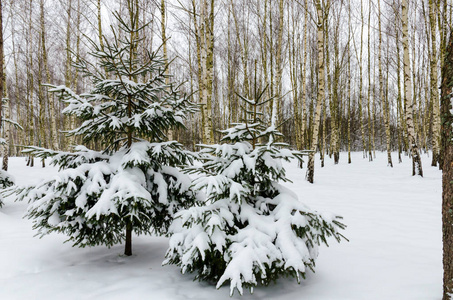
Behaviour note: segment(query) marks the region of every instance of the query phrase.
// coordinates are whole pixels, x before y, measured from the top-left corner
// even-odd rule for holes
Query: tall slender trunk
[[[226,124],[235,123],[238,121],[237,116],[238,109],[237,98],[234,91],[235,75],[235,68],[233,65],[233,61],[234,61],[233,57],[234,49],[233,51],[231,32],[231,9],[229,9],[228,12],[227,38],[227,92],[228,110],[228,114],[224,117],[226,117]],[[263,60],[263,64],[266,64],[265,60]]]
[[[26,130],[26,134],[28,139],[27,143],[30,145],[35,143],[34,139],[35,133],[33,129],[34,127],[33,99],[34,93],[33,89],[34,87],[34,78],[32,70],[33,68],[33,54],[32,50],[33,46],[33,24],[32,20],[33,8],[33,4],[32,0],[30,0],[29,7],[29,20],[28,34],[27,57],[28,61],[27,68],[27,113]],[[33,167],[34,165],[34,157],[30,156],[27,163],[28,166]]]
[[[442,66],[441,73],[442,81],[444,77],[444,72],[446,64],[443,59],[446,58],[447,52],[446,54],[447,34],[447,22],[445,22],[447,18],[447,0],[437,0],[437,6],[438,28],[440,35],[440,46],[439,53],[440,65]],[[444,162],[444,156],[443,152],[445,147],[441,147],[439,155],[439,169],[443,168]],[[444,144],[443,138],[445,137],[442,134],[441,139],[441,143]],[[450,10],[450,19],[451,17],[452,10]],[[442,8],[443,5],[443,10]]]
[[[214,82],[214,28],[215,10],[215,0],[210,0],[210,8],[208,16],[208,23],[206,35],[207,35],[207,59],[206,63],[207,75],[207,99],[206,99],[208,114],[208,126],[207,130],[209,134],[210,143],[214,143],[214,132],[212,112],[213,80]]]
[[[236,35],[236,41],[238,42],[240,50],[243,72],[243,94],[247,99],[250,98],[250,85],[249,72],[248,61],[249,57],[248,46],[248,38],[247,33],[244,33],[243,39],[241,36],[241,30],[235,10],[233,1],[231,1],[231,12],[233,19],[235,27]]]
[[[430,63],[431,99],[433,110],[433,126],[432,131],[433,135],[432,138],[433,142],[432,147],[433,151],[432,160],[432,166],[437,166],[439,159],[440,135],[440,114],[438,94],[437,65],[437,51],[436,30],[436,26],[435,9],[434,5],[433,0],[429,0],[429,15],[431,34],[431,58]]]
[[[22,123],[21,102],[20,100],[19,102],[20,93],[19,88],[18,65],[16,49],[15,40],[15,27],[14,18],[10,17],[11,23],[11,35],[13,55],[14,70],[15,78],[15,96],[16,116],[19,123]],[[17,130],[16,140],[18,144],[25,144],[23,140],[22,139],[22,130]],[[11,11],[13,11],[12,7],[13,3],[14,0],[11,0],[10,7],[11,7]],[[14,152],[15,155],[18,155],[17,151],[17,147],[15,147]]]
[[[370,44],[371,36],[371,0],[370,0],[368,10],[369,8],[368,17],[368,89],[367,98],[368,132],[368,141],[367,146],[369,161],[373,161],[372,148],[372,127],[371,108],[372,110],[371,101],[371,42]]]
[[[375,152],[376,146],[376,125],[378,121],[377,118],[377,114],[376,101],[377,97],[376,92],[378,90],[375,83],[378,81],[376,74],[376,65],[378,65],[377,61],[377,57],[378,56],[374,55],[374,64],[372,74],[373,72],[373,82],[374,84],[372,89],[371,106],[371,113],[370,111],[371,119],[370,123],[371,125],[371,147],[373,155],[373,158],[376,158],[376,150]],[[380,144],[382,145],[383,143],[382,138],[382,134],[379,136],[380,140]],[[373,53],[377,53],[376,45],[374,45]],[[380,128],[384,127],[383,124],[379,124],[381,125]],[[380,116],[379,121],[382,121],[382,118]]]
[[[423,176],[422,164],[420,155],[416,140],[415,133],[413,117],[413,103],[410,76],[409,54],[408,35],[408,5],[407,0],[402,0],[402,11],[403,45],[403,52],[404,74],[404,89],[405,91],[404,96],[406,100],[407,105],[406,112],[406,120],[408,132],[408,138],[412,154],[412,160],[413,166],[412,175],[418,175]]]
[[[305,116],[307,115],[306,111],[307,109],[306,105],[307,97],[307,85],[306,80],[307,82],[306,69],[307,65],[308,47],[308,12],[309,11],[305,10],[304,17],[304,48],[302,74],[302,109],[301,132],[301,145],[299,145],[299,149],[306,149],[305,138]],[[304,0],[305,7],[307,7],[307,0]],[[300,166],[302,167],[302,162]]]
[[[401,156],[403,149],[406,153],[408,150],[407,135],[407,131],[406,124],[404,116],[406,107],[405,102],[405,97],[404,100],[402,96],[401,81],[401,57],[400,53],[399,28],[399,24],[398,20],[400,20],[398,8],[394,8],[395,14],[395,33],[396,55],[396,61],[397,65],[396,69],[397,75],[397,115],[398,113],[397,120],[399,124],[398,137],[399,140],[398,145],[398,158],[400,163],[403,161]]]
[[[441,110],[442,122],[441,126],[443,162],[442,171],[442,222],[443,244],[443,300],[451,300],[453,297],[453,162],[453,121],[451,97],[453,90],[453,39],[450,35],[450,40],[448,44],[445,58],[442,67],[441,102]]]
[[[67,10],[66,38],[66,55],[65,78],[65,84],[67,87],[71,87],[72,80],[71,67],[72,58],[71,53],[71,24],[72,4],[73,0],[68,0],[67,5],[68,5]],[[64,126],[65,130],[71,130],[71,116],[64,116]],[[74,144],[74,139],[72,136],[65,139],[65,148],[67,149]]]
[[[352,74],[351,73],[351,59],[350,46],[350,42],[349,42],[347,50],[348,52],[348,94],[347,115],[347,130],[348,152],[348,164],[352,163],[351,162],[351,107],[351,78]],[[348,36],[350,41],[353,40],[352,39],[351,35],[352,31],[351,12],[351,0],[348,0]]]
[[[324,31],[325,67],[326,74],[323,74],[323,78],[328,79],[324,81],[325,87],[327,91],[323,100],[325,102],[323,106],[323,115],[321,119],[321,132],[322,138],[320,144],[320,149],[321,167],[324,167],[325,163],[325,157],[328,150],[327,143],[327,107],[330,103],[331,99],[331,82],[330,69],[329,34],[328,19],[327,17],[323,19],[324,23],[323,29]]]
[[[80,30],[81,22],[81,5],[80,1],[82,0],[77,0],[77,9],[76,26],[76,30],[77,34],[75,35],[76,41],[76,55],[75,60],[77,64],[80,62],[80,52],[81,32],[81,28]],[[79,93],[79,71],[77,68],[73,77],[73,85],[76,92]],[[76,128],[76,119],[77,118],[73,117],[70,120],[70,128]],[[79,144],[79,143],[74,135],[73,140],[74,144]]]
[[[308,112],[309,116],[308,117],[307,138],[308,149],[312,149],[313,133],[313,129],[315,110],[315,99],[311,97],[308,108]],[[314,90],[316,86],[316,83],[317,78],[316,74],[319,68],[317,68],[318,64],[316,60],[311,60],[310,63],[310,85]]]
[[[264,0],[264,4],[263,19],[261,30],[262,30],[262,42],[261,40],[262,56],[263,74],[265,86],[269,87],[270,83],[270,81],[268,73],[268,37],[267,33],[268,5],[268,0]],[[266,91],[267,94],[267,98],[271,98],[273,96],[271,93],[269,88]],[[266,108],[267,107],[262,108],[265,110]],[[237,102],[237,100],[234,101]]]
[[[56,114],[55,109],[54,96],[46,93],[46,99],[48,109],[48,113],[50,124],[50,143],[52,148],[59,151],[58,138],[57,128],[56,121]],[[49,69],[47,52],[46,39],[45,19],[44,14],[44,4],[42,0],[40,4],[41,8],[41,13],[40,17],[41,27],[41,35],[42,55],[43,63],[46,75],[46,84],[51,82],[50,70]]]
[[[97,12],[98,30],[98,37],[101,50],[102,51],[104,51],[104,45],[103,36],[102,25],[101,6],[101,0],[97,0]]]
[[[323,111],[322,124],[322,151],[321,166],[324,167],[325,163],[325,156],[331,154],[330,150],[327,146],[327,109],[330,105],[332,101],[331,86],[331,78],[332,80],[330,69],[330,58],[329,35],[329,30],[327,20],[325,20],[324,28],[324,32],[325,38],[324,37],[325,59],[325,68],[326,74],[324,75],[326,80],[325,83],[326,87],[325,100]],[[330,139],[330,145],[332,144]]]
[[[46,106],[42,79],[42,75],[43,69],[42,62],[40,59],[38,62],[38,74],[37,78],[38,88],[38,146],[46,148],[47,147],[46,142],[45,127],[45,106]],[[45,160],[41,158],[42,166],[43,167],[45,167]]]
[[[201,27],[198,33],[200,35],[201,61],[201,85],[202,107],[202,117],[203,143],[207,144],[211,144],[214,142],[212,122],[212,97],[213,63],[213,49],[214,45],[213,34],[213,23],[211,26],[211,15],[213,20],[214,0],[211,0],[211,11],[208,17],[208,0],[203,0],[201,6],[200,23]]]
[[[389,83],[390,79],[389,78],[390,68],[389,64],[390,58],[389,43],[387,43],[387,51],[386,55],[387,59],[386,68],[385,89],[385,97],[384,95],[385,100],[386,108],[384,113],[386,114],[386,119],[388,124],[390,123],[390,115],[391,107],[389,97]],[[391,137],[390,126],[389,124],[386,129],[387,143],[387,149],[388,161],[390,161],[391,165],[391,167],[393,167],[393,163],[391,155]]]
[[[384,110],[383,112],[385,128],[386,139],[387,159],[387,165],[393,168],[393,164],[391,154],[391,149],[390,145],[391,141],[390,138],[389,109],[389,104],[386,97],[384,97],[384,93],[383,89],[384,87],[384,83],[382,71],[382,42],[381,19],[381,10],[380,5],[381,1],[378,0],[378,17],[379,39],[378,61],[379,75],[379,97],[382,104]]]
[[[202,32],[201,25],[198,21],[198,17],[199,13],[197,11],[196,0],[191,1],[192,6],[192,10],[189,14],[192,19],[193,23],[194,33],[196,45],[196,51],[197,71],[198,93],[198,101],[201,107],[201,117],[199,121],[199,125],[201,128],[201,140],[203,144],[207,144],[206,135],[205,137],[204,131],[206,120],[206,112],[203,108],[203,84],[202,80],[203,76],[202,71],[203,73],[202,58]]]
[[[298,85],[299,82],[297,74],[298,72],[298,64],[297,59],[300,48],[300,36],[295,33],[299,30],[299,24],[296,20],[294,7],[291,12],[291,23],[288,27],[293,28],[287,31],[288,45],[288,52],[290,77],[294,108],[293,114],[294,126],[295,145],[297,149],[300,149],[299,146],[301,143],[301,118],[300,99],[300,95]]]
[[[318,61],[318,81],[317,85],[318,87],[316,108],[314,117],[312,138],[311,151],[309,155],[306,178],[310,183],[314,183],[314,159],[318,144],[319,125],[320,123],[321,112],[324,100],[324,42],[324,20],[325,16],[324,13],[323,8],[320,0],[315,1],[317,12],[317,39]]]
[[[276,124],[278,124],[280,118],[281,110],[282,85],[283,69],[284,68],[283,61],[283,34],[284,6],[284,0],[279,0],[278,11],[279,12],[278,17],[278,31],[276,55],[276,67],[277,71],[275,85],[277,89],[276,97],[274,101],[278,104],[275,106],[277,110],[276,115],[277,119]]]
[[[363,66],[362,62],[363,54],[363,29],[364,25],[363,8],[363,1],[360,1],[361,9],[361,26],[360,43],[359,66],[359,104],[358,106],[360,123],[362,142],[362,146],[363,156],[365,159],[366,155],[366,151],[365,130],[364,126],[363,105],[363,77],[362,79],[363,71]]]
[[[417,24],[411,24],[413,25],[411,29],[413,29],[412,34],[412,49],[412,107],[412,117],[414,125],[414,133],[415,131],[414,137],[417,142],[417,146],[420,148],[421,144],[419,125],[420,125],[419,118],[418,102],[417,99],[419,99],[417,91],[417,85],[420,80],[418,80],[418,76],[419,72],[418,68],[416,66],[417,48],[415,44],[416,40]],[[421,153],[421,148],[418,152]],[[417,14],[417,11],[414,12]],[[416,20],[416,15],[415,18]]]
[[[0,30],[0,131],[2,128],[4,116],[7,110],[9,110],[5,107],[3,102],[3,98],[7,98],[5,96],[4,84],[5,80],[4,63],[4,57],[3,34],[3,30]],[[3,20],[2,16],[3,6],[2,0],[0,0],[0,29],[4,28],[3,27]],[[3,170],[7,170],[8,165],[7,162],[8,162],[6,157],[6,166],[4,160],[2,168]],[[4,139],[6,140],[6,142],[4,146],[4,155],[7,150],[8,146],[8,140]],[[4,157],[5,159],[5,154]]]
[[[166,75],[165,80],[165,84],[168,85],[169,83],[169,77],[168,56],[167,46],[166,25],[166,5],[165,0],[161,0],[161,5],[160,9],[161,13],[161,30],[162,42],[163,58],[165,62],[166,67],[165,74]],[[174,139],[174,135],[173,130],[169,129],[167,135],[169,141],[170,139],[170,141]]]
[[[338,164],[340,157],[340,143],[341,121],[341,96],[340,85],[342,66],[343,63],[339,53],[340,49],[340,37],[339,28],[337,27],[333,29],[334,37],[333,46],[334,50],[333,67],[333,73],[331,77],[331,121],[331,154],[334,158],[334,164]],[[339,20],[339,15],[337,20]]]
[[[39,146],[47,148],[47,141],[45,128],[47,127],[45,118],[46,114],[47,98],[47,93],[45,96],[45,93],[42,80],[44,63],[45,59],[44,58],[45,54],[43,53],[46,51],[44,41],[45,43],[44,12],[44,1],[40,0],[40,17],[41,33],[40,31],[41,57],[42,59],[38,61],[38,95],[39,113],[38,117],[39,131]],[[41,159],[42,167],[45,167],[45,159]]]

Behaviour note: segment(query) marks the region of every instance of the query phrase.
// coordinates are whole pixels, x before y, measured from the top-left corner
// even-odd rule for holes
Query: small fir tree
[[[275,115],[271,127],[264,127],[257,108],[266,102],[260,102],[263,92],[254,101],[241,98],[252,108],[246,114],[250,117],[243,123],[235,123],[232,128],[223,131],[222,145],[203,145],[199,157],[203,162],[202,167],[190,169],[201,176],[194,180],[193,187],[206,193],[207,200],[205,206],[188,208],[179,212],[170,228],[172,235],[164,264],[175,264],[181,267],[182,272],[196,272],[196,279],[215,282],[217,289],[226,282],[230,281],[230,295],[237,289],[241,295],[244,287],[251,289],[258,284],[266,285],[282,276],[304,277],[307,268],[313,270],[318,252],[318,247],[322,242],[327,244],[327,237],[332,236],[339,241],[343,237],[338,231],[346,227],[340,222],[341,217],[333,215],[320,214],[312,210],[298,200],[296,194],[282,186],[279,182],[288,182],[282,162],[294,159],[301,161],[304,153],[287,149],[288,145],[276,142],[276,138],[282,135],[275,128]]]
[[[83,75],[92,81],[93,90],[79,95],[66,86],[51,86],[51,92],[58,93],[67,105],[63,112],[67,115],[75,116],[82,121],[79,127],[69,132],[70,135],[81,136],[84,142],[100,142],[104,147],[104,151],[94,151],[82,146],[76,146],[74,152],[63,152],[31,147],[26,152],[41,158],[52,157],[51,163],[60,167],[59,173],[52,179],[33,186],[18,190],[18,199],[30,201],[27,215],[32,221],[40,236],[53,232],[65,233],[75,246],[90,246],[102,244],[109,246],[125,241],[125,255],[132,255],[132,232],[139,234],[154,232],[158,234],[165,234],[174,215],[179,209],[193,205],[195,198],[189,187],[191,183],[189,176],[181,173],[179,167],[192,163],[192,156],[177,141],[166,141],[166,131],[184,127],[183,121],[188,113],[192,113],[196,108],[185,95],[181,95],[173,84],[166,84],[165,60],[153,53],[147,53],[146,57],[139,57],[137,53],[138,38],[142,29],[137,27],[137,20],[133,16],[128,24],[116,13],[122,35],[120,39],[114,31],[114,43],[104,42],[104,51],[96,45],[92,56],[101,62],[96,69],[87,61],[82,60],[76,66]]]

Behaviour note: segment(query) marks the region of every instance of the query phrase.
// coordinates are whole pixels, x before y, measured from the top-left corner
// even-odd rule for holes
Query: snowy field
[[[441,299],[442,289],[441,198],[441,171],[430,166],[431,157],[423,155],[424,178],[411,177],[411,161],[405,156],[402,164],[398,164],[396,154],[393,154],[394,168],[386,167],[386,155],[380,152],[372,163],[362,157],[362,153],[353,153],[353,164],[348,165],[346,153],[342,153],[339,165],[335,166],[331,160],[326,160],[326,167],[321,169],[317,160],[314,186],[304,180],[305,170],[298,169],[295,164],[288,165],[287,171],[294,184],[286,184],[298,194],[300,200],[319,211],[331,211],[343,216],[348,227],[343,234],[351,241],[338,244],[330,239],[330,247],[321,247],[315,273],[308,274],[307,279],[300,284],[293,279],[280,279],[277,284],[266,287],[256,287],[252,296],[247,290],[241,298],[236,292],[232,299],[375,300],[419,300]],[[22,219],[27,203],[16,203],[11,199],[6,199],[4,207],[0,209],[0,299],[123,299],[229,299],[229,287],[225,286],[218,290],[206,283],[193,282],[193,275],[182,275],[176,266],[161,266],[168,243],[167,238],[145,236],[133,237],[133,257],[122,257],[123,245],[113,247],[75,248],[63,243],[65,236],[54,234],[40,239],[35,237],[29,220]],[[23,158],[11,158],[10,170],[19,185],[34,183],[55,173],[57,169],[36,167],[28,169]]]

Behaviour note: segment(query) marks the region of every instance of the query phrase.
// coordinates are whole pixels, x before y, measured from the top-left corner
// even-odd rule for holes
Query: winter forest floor
[[[315,174],[315,184],[311,185],[304,180],[305,170],[298,169],[295,164],[288,164],[287,173],[294,183],[286,185],[298,194],[300,200],[316,210],[334,212],[344,217],[344,223],[348,226],[344,234],[350,241],[339,244],[330,239],[330,247],[322,247],[314,273],[307,274],[307,279],[299,285],[295,279],[280,279],[275,285],[255,288],[253,295],[246,290],[241,298],[236,292],[232,299],[368,300],[441,299],[442,285],[441,204],[441,171],[430,166],[431,158],[423,154],[424,178],[411,177],[411,160],[403,156],[403,163],[398,164],[396,154],[393,154],[394,168],[386,167],[386,154],[380,152],[372,163],[363,158],[361,153],[353,153],[352,164],[347,165],[347,154],[341,153],[340,165],[334,165],[332,160],[326,159],[326,167],[320,168],[318,159]],[[182,275],[176,266],[161,266],[167,246],[167,238],[145,236],[133,237],[133,257],[122,257],[123,247],[119,245],[114,247],[74,248],[69,244],[62,244],[66,236],[54,234],[40,239],[35,237],[29,220],[22,219],[27,203],[16,203],[6,198],[4,207],[0,209],[0,299],[181,299],[229,299],[229,287],[225,286],[218,290],[206,283],[192,282],[193,275]],[[48,167],[27,168],[23,158],[11,158],[10,170],[19,185],[34,183],[55,173],[56,169]]]

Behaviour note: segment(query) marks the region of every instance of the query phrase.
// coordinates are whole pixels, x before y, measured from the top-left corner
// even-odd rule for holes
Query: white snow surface
[[[306,280],[302,280],[299,285],[294,278],[282,279],[266,287],[258,286],[252,295],[246,290],[242,297],[235,293],[232,299],[333,300],[406,300],[419,300],[441,299],[442,291],[441,178],[441,171],[430,166],[431,158],[423,154],[424,178],[411,176],[411,160],[403,156],[403,163],[398,165],[396,156],[393,152],[394,168],[387,167],[385,153],[377,153],[377,158],[372,162],[362,158],[362,153],[353,153],[353,163],[348,166],[346,153],[341,153],[340,165],[334,165],[332,160],[326,160],[326,166],[322,169],[316,159],[315,184],[311,185],[304,179],[306,169],[300,170],[295,163],[284,163],[288,177],[294,182],[283,184],[296,193],[300,201],[321,212],[333,212],[344,217],[344,223],[348,226],[343,233],[351,241],[338,243],[329,239],[330,247],[321,246],[314,273],[308,271]],[[217,299],[229,299],[229,285],[225,284],[217,291],[213,285],[202,282],[192,282],[194,275],[182,275],[176,266],[161,266],[168,244],[168,237],[141,236],[133,238],[133,257],[122,257],[123,245],[118,245],[109,249],[103,246],[88,248],[74,248],[69,244],[62,244],[66,237],[58,234],[52,234],[41,239],[34,237],[31,221],[23,218],[27,204],[6,198],[4,207],[0,209],[0,299]],[[32,184],[56,174],[57,169],[52,167],[41,168],[38,160],[33,168],[25,167],[25,158],[11,158],[9,171],[15,178],[18,185]]]

